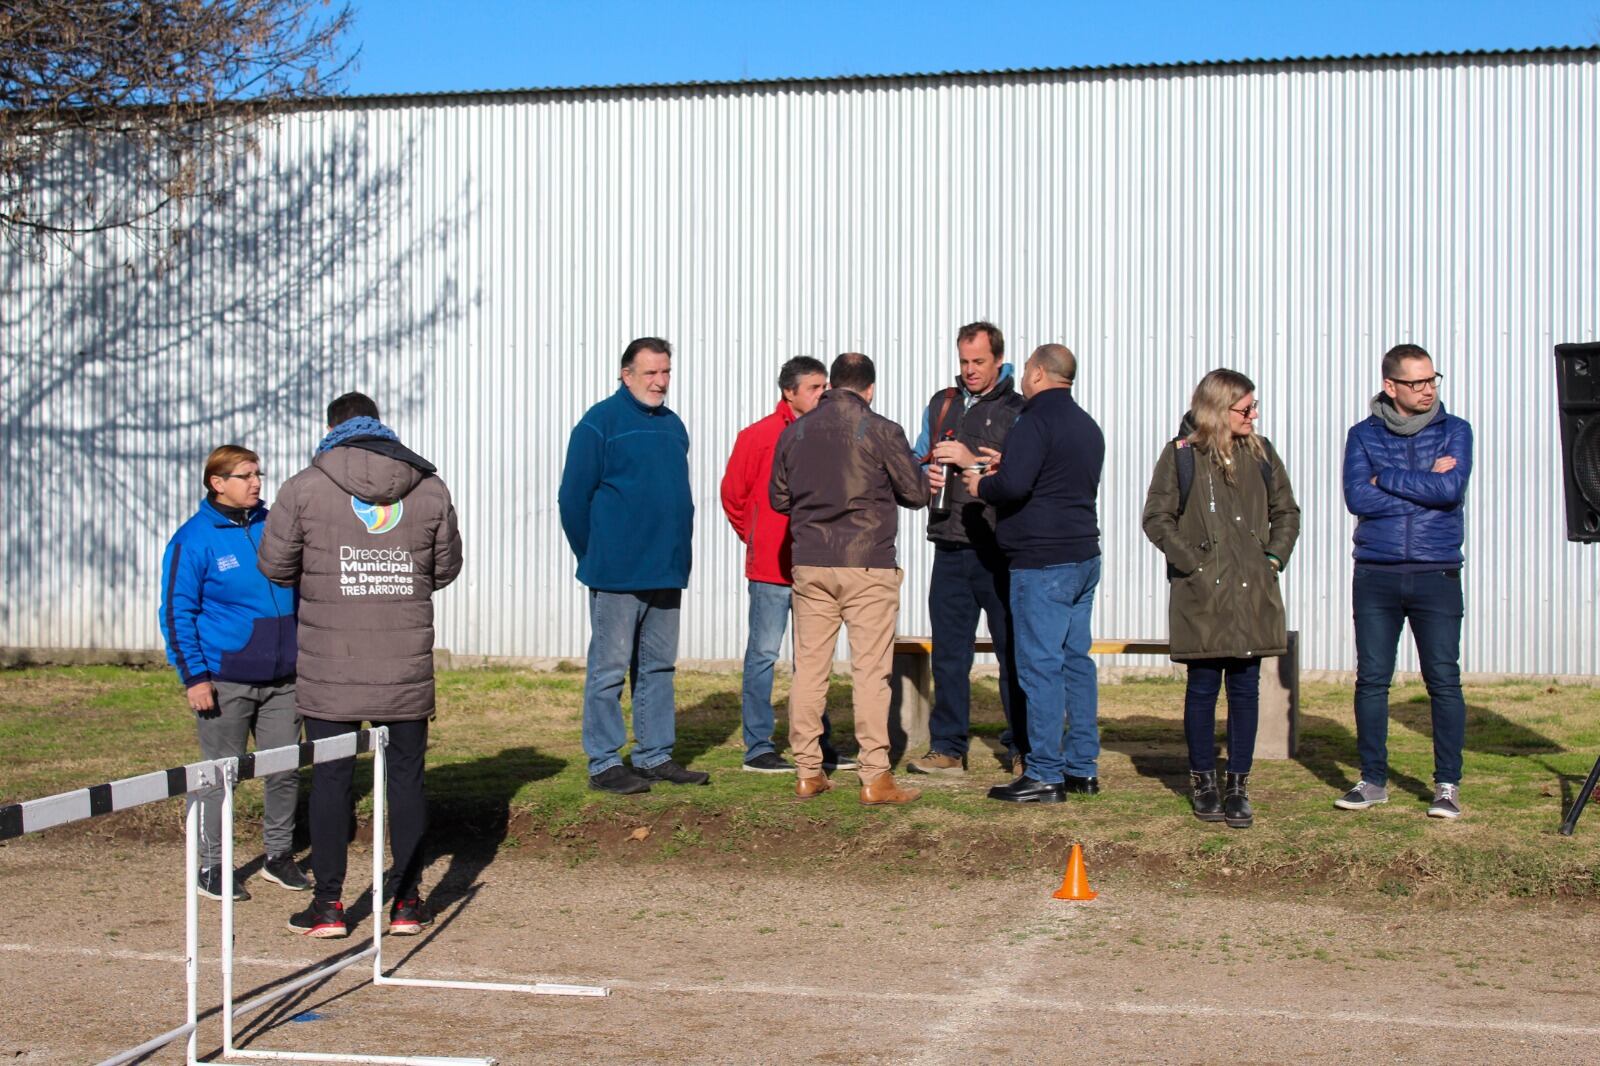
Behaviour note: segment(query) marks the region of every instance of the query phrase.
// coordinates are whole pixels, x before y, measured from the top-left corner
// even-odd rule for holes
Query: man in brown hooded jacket
[[[356,732],[364,721],[387,725],[388,814],[393,865],[387,890],[391,934],[414,935],[433,917],[419,895],[426,813],[422,776],[429,720],[434,712],[432,593],[454,581],[462,566],[461,542],[450,493],[431,463],[406,448],[380,420],[373,400],[354,392],[335,400],[328,408],[329,431],[311,465],[284,483],[265,530],[257,561],[262,573],[275,583],[300,588],[297,702],[310,741]],[[290,930],[318,938],[347,936],[341,897],[352,813],[353,757],[314,764],[309,809],[315,891],[311,906],[288,921]]]

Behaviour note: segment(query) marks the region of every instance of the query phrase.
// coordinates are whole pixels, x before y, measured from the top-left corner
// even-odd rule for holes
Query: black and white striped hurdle
[[[172,798],[189,797],[224,783],[228,770],[217,761],[206,761],[91,786],[45,798],[0,806],[0,841]],[[198,902],[195,888],[198,877],[199,803],[189,802],[185,817],[185,960],[186,1016],[185,1023],[103,1060],[99,1066],[120,1066],[140,1059],[187,1036],[186,1060],[190,1066],[198,1066],[196,1055],[198,960]]]
[[[605,987],[550,984],[518,984],[397,977],[384,972],[382,960],[383,890],[387,769],[386,764],[387,729],[379,726],[339,736],[256,752],[239,759],[219,760],[224,788],[222,851],[222,934],[223,1036],[222,1057],[321,1062],[342,1061],[417,1066],[493,1066],[495,1059],[474,1057],[395,1056],[247,1049],[234,1046],[234,1023],[238,1018],[327,978],[369,957],[373,960],[372,983],[381,986],[389,985],[515,992],[555,996],[602,997],[610,995]],[[291,980],[243,1004],[235,1005],[233,991],[234,926],[233,919],[233,790],[237,781],[354,756],[369,751],[373,752],[372,942],[363,949]]]

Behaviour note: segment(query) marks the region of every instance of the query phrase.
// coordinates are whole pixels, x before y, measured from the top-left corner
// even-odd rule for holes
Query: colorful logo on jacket
[[[367,503],[352,495],[352,505],[354,512],[363,523],[370,534],[381,535],[389,532],[396,528],[400,522],[403,514],[403,501],[397,501],[389,505]]]

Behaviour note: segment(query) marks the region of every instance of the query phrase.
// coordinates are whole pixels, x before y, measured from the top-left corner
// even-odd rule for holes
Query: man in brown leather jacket
[[[832,658],[841,624],[847,628],[851,650],[854,713],[863,804],[910,803],[920,790],[897,788],[888,766],[890,675],[901,579],[896,557],[897,505],[917,510],[928,504],[928,486],[900,425],[869,410],[875,383],[874,363],[865,355],[848,352],[835,359],[830,372],[830,388],[814,410],[795,421],[781,434],[774,457],[769,493],[773,509],[789,516],[792,541],[795,672],[790,697],[790,741],[798,771],[797,794],[806,799],[832,787],[823,769],[820,740]]]

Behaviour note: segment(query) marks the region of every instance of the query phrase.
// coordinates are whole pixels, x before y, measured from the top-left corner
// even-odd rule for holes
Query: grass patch
[[[1104,686],[1101,691],[1103,794],[1044,809],[1002,807],[985,799],[986,788],[1007,778],[993,752],[1001,723],[994,679],[974,680],[974,745],[965,779],[919,779],[925,799],[904,809],[864,808],[856,801],[853,774],[836,775],[837,789],[806,803],[792,798],[792,778],[741,773],[738,675],[683,672],[678,679],[678,761],[713,773],[711,788],[659,788],[644,797],[615,798],[590,791],[580,739],[582,672],[575,664],[555,671],[491,670],[443,672],[427,777],[436,848],[468,841],[519,854],[560,849],[573,864],[600,858],[735,865],[828,862],[875,871],[967,876],[1059,868],[1070,842],[1082,842],[1096,871],[1123,869],[1188,887],[1213,882],[1269,890],[1331,885],[1393,900],[1448,896],[1600,897],[1589,822],[1572,841],[1558,836],[1555,828],[1600,747],[1600,691],[1522,681],[1469,687],[1463,820],[1449,824],[1424,818],[1431,771],[1428,704],[1420,685],[1397,686],[1391,697],[1391,804],[1358,814],[1334,811],[1330,801],[1357,776],[1350,688],[1311,682],[1302,688],[1301,754],[1293,761],[1257,763],[1252,779],[1257,828],[1239,832],[1197,823],[1188,812],[1181,720],[1182,680],[1157,677]],[[0,803],[32,798],[197,759],[192,717],[171,674],[116,666],[0,671]],[[173,803],[101,819],[86,829],[176,833],[180,823]],[[849,741],[849,681],[835,678],[828,705],[840,738]],[[240,791],[242,816],[260,818],[260,789],[252,783]]]

